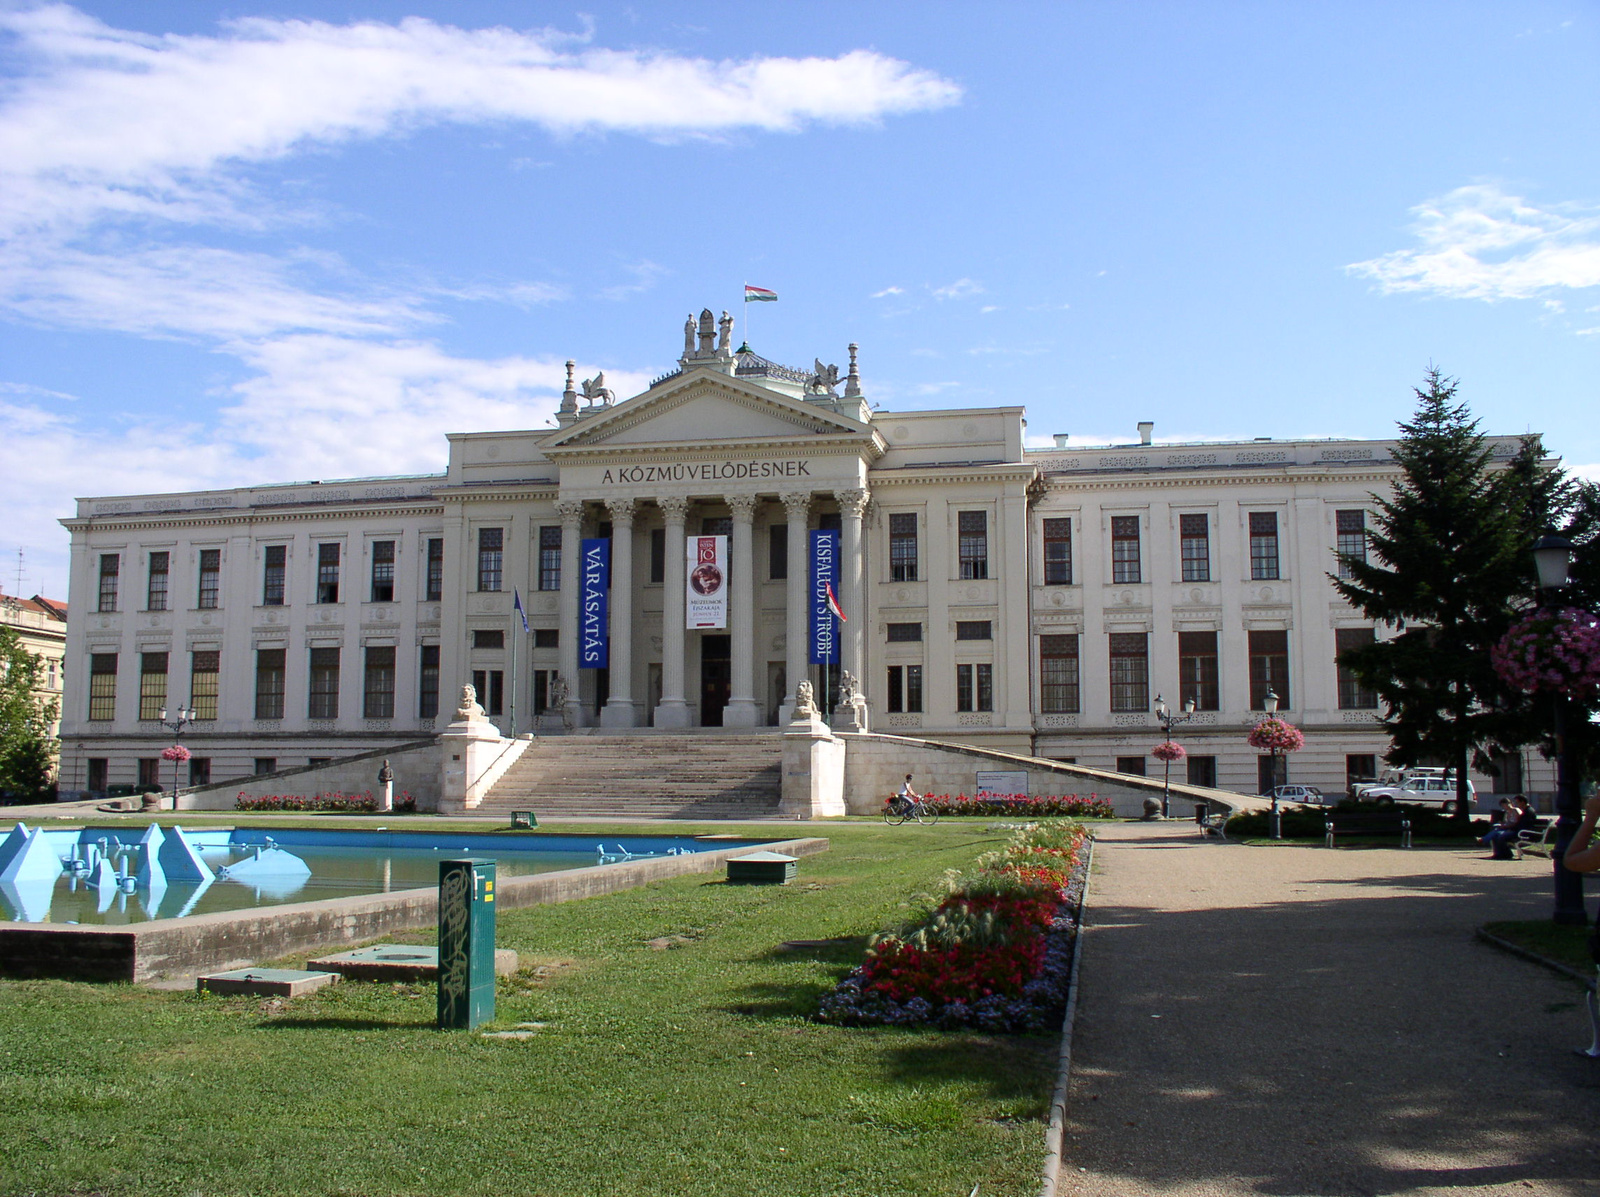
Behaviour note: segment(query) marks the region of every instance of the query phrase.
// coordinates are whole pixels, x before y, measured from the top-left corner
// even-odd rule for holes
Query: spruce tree
[[[1369,618],[1396,628],[1396,636],[1342,654],[1341,662],[1377,693],[1386,710],[1382,722],[1393,740],[1386,761],[1409,766],[1430,758],[1444,760],[1456,773],[1455,817],[1464,824],[1469,819],[1468,770],[1475,750],[1496,737],[1496,710],[1504,705],[1504,690],[1487,652],[1508,629],[1515,595],[1525,592],[1531,562],[1523,535],[1521,503],[1509,501],[1507,471],[1491,472],[1491,450],[1464,402],[1457,402],[1458,383],[1431,367],[1416,394],[1417,406],[1392,455],[1402,474],[1389,497],[1373,495],[1377,511],[1369,536],[1370,558],[1344,560],[1346,578],[1333,578],[1337,591]]]
[[[56,702],[40,698],[42,666],[40,659],[24,647],[16,630],[0,627],[0,795],[27,802],[49,801],[51,786],[51,762],[56,745],[49,732],[58,712]]]

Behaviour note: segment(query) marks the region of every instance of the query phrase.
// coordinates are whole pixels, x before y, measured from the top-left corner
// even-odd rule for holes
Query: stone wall
[[[376,777],[384,759],[389,759],[394,773],[393,791],[396,801],[407,791],[416,798],[419,811],[437,811],[441,793],[441,750],[437,739],[400,743],[388,748],[330,760],[327,764],[234,779],[180,792],[177,805],[179,810],[233,810],[240,793],[253,797],[276,795],[312,796],[318,793],[332,792],[379,795],[381,789]]]

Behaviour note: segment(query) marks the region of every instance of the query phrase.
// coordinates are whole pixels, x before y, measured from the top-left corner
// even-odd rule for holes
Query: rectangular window
[[[1042,521],[1042,531],[1044,582],[1048,585],[1067,585],[1072,583],[1071,536],[1071,520],[1067,518],[1051,518]]]
[[[167,698],[168,653],[164,652],[141,652],[139,715],[140,721],[154,721],[162,718]]]
[[[87,758],[87,785],[90,792],[102,793],[108,789],[108,758]]]
[[[1362,510],[1338,510],[1336,514],[1336,552],[1338,556],[1338,577],[1348,579],[1351,575],[1350,566],[1352,562],[1366,563],[1367,557],[1366,511]]]
[[[562,528],[558,526],[541,526],[539,535],[538,588],[542,591],[556,591],[560,589],[561,583]],[[654,576],[654,553],[652,568]]]
[[[559,629],[549,628],[534,629],[534,648],[539,649],[554,649],[559,648]]]
[[[888,666],[887,671],[887,685],[886,710],[890,713],[903,713],[904,691],[903,666]]]
[[[394,601],[395,557],[396,542],[390,540],[372,542],[371,601],[378,603],[387,603]]]
[[[1209,522],[1206,514],[1182,514],[1180,518],[1180,547],[1182,580],[1186,582],[1206,582],[1211,581],[1209,543]]]
[[[503,542],[503,528],[481,528],[478,535],[477,590],[481,592],[499,592],[502,587]]]
[[[1220,707],[1218,636],[1215,631],[1197,632],[1179,632],[1178,637],[1179,671],[1179,703],[1184,706],[1192,698],[1196,710],[1215,711]]]
[[[1136,776],[1146,776],[1146,760],[1143,756],[1116,757],[1116,772]]]
[[[396,674],[395,665],[395,649],[391,646],[367,646],[365,652],[363,716],[367,719],[388,719],[393,718]]]
[[[964,511],[958,513],[958,530],[959,576],[963,579],[985,579],[988,575],[987,513],[983,511]]]
[[[193,717],[196,721],[215,721],[218,715],[220,660],[220,652],[215,650],[203,650],[191,652],[191,693],[190,704],[194,712]]]
[[[905,708],[907,712],[918,713],[923,712],[923,665],[917,664],[906,666],[906,681]]]
[[[436,645],[425,645],[420,647],[419,691],[419,718],[429,719],[437,717],[439,706],[440,670],[440,648]]]
[[[733,533],[733,522],[731,516],[719,516],[702,518],[702,526],[701,535],[706,536],[721,535],[731,537]]]
[[[1271,580],[1280,578],[1277,513],[1273,512],[1250,512],[1249,516],[1251,580]]]
[[[973,667],[969,664],[957,664],[956,669],[956,708],[958,712],[970,712],[972,708]]]
[[[253,775],[260,776],[275,773],[277,769],[277,758],[253,758]]]
[[[650,535],[650,564],[649,581],[653,584],[660,584],[664,582],[665,555],[665,528],[652,529]]]
[[[170,561],[170,555],[168,551],[150,552],[146,609],[150,611],[166,611],[168,607],[168,592]]]
[[[142,791],[160,791],[162,787],[162,781],[160,776],[162,761],[158,758],[138,758],[138,788]]]
[[[1113,633],[1109,635],[1111,708],[1112,712],[1142,712],[1149,710],[1148,659],[1148,633]]]
[[[117,609],[120,556],[116,554],[101,554],[99,564],[99,580],[97,612],[113,612]]]
[[[840,531],[842,527],[842,516],[839,511],[832,512],[819,512],[818,517],[818,530],[827,531]]]
[[[286,545],[268,545],[264,549],[263,605],[274,606],[285,605]]]
[[[1216,789],[1216,756],[1191,756],[1186,757],[1186,780],[1189,785]]]
[[[215,609],[219,606],[220,590],[220,561],[221,551],[217,549],[204,549],[199,552],[199,579],[197,605],[199,609]]]
[[[427,542],[427,552],[425,586],[425,601],[440,601],[442,597],[442,587],[444,564],[444,542],[442,538],[429,538]]]
[[[504,649],[504,631],[497,629],[475,629],[472,634],[472,647],[476,649]]]
[[[783,580],[788,578],[788,523],[776,523],[769,526],[769,567],[768,574],[769,580]]]
[[[339,707],[340,663],[340,649],[336,647],[310,649],[310,676],[308,710],[308,717],[317,720],[338,719]]]
[[[285,704],[286,650],[282,649],[257,649],[255,701],[255,718],[259,720],[278,720],[283,719]]]
[[[1111,518],[1112,544],[1112,581],[1117,584],[1139,583],[1141,579],[1140,538],[1140,516],[1117,516]]]
[[[957,710],[962,712],[973,711],[993,711],[993,666],[989,663],[972,664],[957,664],[956,669],[957,693]]]
[[[211,758],[191,756],[188,769],[190,787],[209,785],[211,780]]]
[[[88,717],[90,721],[112,721],[115,717],[115,702],[118,656],[114,653],[95,653],[91,655],[90,678],[90,693]]]
[[[1250,663],[1251,709],[1264,710],[1264,698],[1269,689],[1277,695],[1280,709],[1286,711],[1292,709],[1288,669],[1288,632],[1280,631],[1252,631],[1248,633]]]
[[[549,690],[549,682],[555,671],[545,670],[534,670],[532,698],[534,716],[542,715],[550,711]]]
[[[1378,697],[1376,692],[1364,686],[1353,671],[1341,660],[1346,651],[1357,649],[1375,643],[1375,630],[1371,628],[1335,629],[1338,695],[1339,709],[1370,710],[1378,708]]]
[[[499,716],[503,713],[504,691],[503,681],[505,676],[501,670],[474,670],[472,676],[478,700],[488,716]]]
[[[921,642],[923,638],[923,625],[919,622],[902,622],[887,624],[887,642]]]
[[[1377,779],[1377,759],[1375,754],[1346,754],[1346,791],[1351,792],[1357,784],[1372,782]],[[1512,792],[1521,789],[1520,782]]]
[[[1079,638],[1075,633],[1040,636],[1041,710],[1046,713],[1077,713],[1080,709],[1079,669]]]
[[[918,577],[918,516],[914,513],[892,513],[889,518],[889,548],[891,581],[916,581]]]
[[[957,641],[966,640],[992,640],[991,621],[958,621],[956,625],[956,637]]]
[[[338,603],[339,596],[340,544],[336,543],[319,543],[318,548],[317,603]]]

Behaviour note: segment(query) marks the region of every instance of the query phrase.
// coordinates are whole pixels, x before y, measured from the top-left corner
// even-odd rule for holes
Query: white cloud
[[[898,296],[904,294],[904,289],[898,286],[889,286],[878,292],[872,294],[870,297],[875,299],[887,297]]]
[[[941,300],[961,298],[986,293],[983,285],[969,278],[963,277],[943,287],[934,288],[932,292],[935,297]]]
[[[1371,278],[1384,293],[1419,292],[1450,298],[1495,300],[1536,298],[1551,290],[1577,290],[1600,286],[1600,212],[1568,205],[1539,208],[1516,196],[1507,195],[1492,183],[1459,188],[1413,209],[1417,219],[1412,228],[1420,245],[1347,266],[1350,273]]]

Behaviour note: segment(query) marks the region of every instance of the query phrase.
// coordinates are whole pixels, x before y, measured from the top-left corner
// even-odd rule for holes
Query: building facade
[[[36,595],[29,598],[0,594],[0,625],[17,633],[21,645],[41,662],[40,683],[36,696],[41,703],[55,703],[59,712],[64,696],[65,662],[68,621],[68,604]],[[59,718],[51,727],[51,735],[59,735],[60,722]]]
[[[789,370],[731,343],[731,319],[687,321],[678,367],[622,402],[598,379],[568,383],[555,429],[450,435],[448,471],[433,475],[81,500],[73,519],[63,787],[157,785],[163,709],[192,706],[190,783],[257,774],[427,736],[446,725],[465,682],[503,731],[776,726],[786,721],[797,681],[808,679],[831,704],[849,672],[871,730],[981,745],[1126,771],[1158,771],[1156,701],[1196,710],[1175,736],[1190,751],[1176,778],[1253,793],[1268,775],[1245,737],[1271,691],[1308,740],[1288,776],[1335,792],[1378,769],[1387,741],[1376,726],[1376,700],[1334,664],[1339,649],[1383,633],[1339,598],[1330,581],[1342,553],[1364,553],[1372,500],[1396,479],[1388,441],[1277,441],[1156,446],[1147,424],[1135,445],[1026,449],[1023,407],[891,412],[871,408],[856,369]],[[816,532],[832,532],[833,594],[842,615],[829,665],[813,664]],[[698,618],[696,545],[719,536],[725,600],[712,620]],[[1538,786],[1536,761],[1512,760],[1481,791]],[[600,541],[609,558],[603,586],[587,561]],[[1492,442],[1503,459],[1519,447],[1509,436]],[[584,665],[603,642],[604,668]]]

